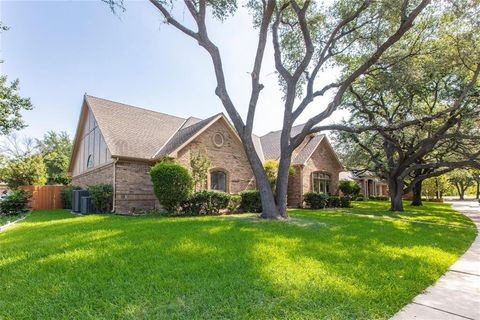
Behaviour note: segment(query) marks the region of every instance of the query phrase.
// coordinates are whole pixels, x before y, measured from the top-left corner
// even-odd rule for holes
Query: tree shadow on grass
[[[9,318],[157,318],[180,319],[205,318],[253,318],[260,319],[283,318],[355,318],[360,319],[387,318],[438,277],[469,242],[468,235],[450,228],[393,221],[384,221],[338,215],[309,217],[295,216],[288,222],[216,217],[157,219],[127,219],[110,215],[75,218],[64,223],[55,218],[51,224],[45,224],[48,220],[31,220],[30,228],[17,228],[0,237],[0,258],[7,259],[18,256],[26,257],[0,266],[0,315]]]

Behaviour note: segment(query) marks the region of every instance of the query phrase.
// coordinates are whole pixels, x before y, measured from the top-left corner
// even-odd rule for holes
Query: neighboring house
[[[367,171],[363,172],[345,171],[340,173],[340,180],[352,180],[358,183],[360,187],[360,193],[366,198],[373,196],[388,196],[388,186],[386,182],[371,172]]]
[[[99,183],[112,183],[114,190],[114,211],[128,213],[134,208],[147,209],[158,207],[148,169],[164,157],[171,157],[183,166],[190,170],[190,153],[200,151],[206,154],[211,163],[207,185],[209,189],[238,193],[244,190],[255,188],[255,180],[240,139],[235,130],[223,114],[218,114],[203,120],[192,117],[186,119],[86,95],[82,107],[69,166],[69,172],[73,179],[73,184],[83,187]],[[312,135],[306,139],[294,154],[293,164],[296,168],[296,174],[290,178],[288,200],[290,206],[301,205],[303,193],[310,191],[326,192],[336,194],[338,190],[338,175],[343,168],[325,135]],[[280,132],[276,131],[261,137],[254,136],[255,147],[262,160],[279,159]],[[302,126],[296,126],[293,131],[300,130]]]

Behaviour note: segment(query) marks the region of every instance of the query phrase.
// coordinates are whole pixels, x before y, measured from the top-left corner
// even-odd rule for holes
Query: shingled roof
[[[221,113],[216,115],[200,121],[187,127],[183,127],[174,134],[171,138],[159,151],[155,156],[155,158],[160,158],[168,155],[176,149],[186,142],[201,130],[209,125],[223,115]]]
[[[124,104],[86,95],[85,100],[93,113],[107,145],[112,155],[125,157],[145,159],[151,159],[159,149],[162,146],[179,130],[186,121],[186,119],[145,109]]]
[[[97,122],[112,156],[137,159],[154,160],[169,155],[191,139],[197,134],[222,117],[228,122],[222,113],[217,114],[204,120],[195,117],[183,118],[96,97],[85,95],[85,103],[91,110]],[[277,160],[280,156],[280,143],[281,131],[274,131],[260,137],[253,134],[253,141],[258,154],[262,161],[272,159]],[[325,136],[321,135],[315,135],[299,150],[291,164],[304,164],[316,149]],[[292,127],[292,136],[297,134],[302,130],[303,124]]]

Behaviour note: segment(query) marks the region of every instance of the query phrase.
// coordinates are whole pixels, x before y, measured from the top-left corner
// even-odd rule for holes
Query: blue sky
[[[35,110],[24,112],[24,117],[29,127],[20,133],[38,138],[49,130],[65,130],[73,137],[84,93],[184,117],[192,115],[202,118],[224,111],[222,105],[214,94],[215,80],[209,57],[196,43],[170,26],[163,24],[161,16],[152,5],[145,1],[131,1],[126,3],[126,11],[114,16],[105,4],[99,1],[0,1],[0,20],[11,28],[1,35],[1,57],[5,62],[0,65],[1,72],[11,79],[20,78],[21,94],[32,99]],[[256,42],[256,34],[246,10],[241,9],[237,15],[223,23],[214,22],[209,25],[211,36],[221,49],[230,93],[241,113],[245,115],[250,89],[250,75]],[[281,128],[282,111],[281,98],[274,70],[272,48],[268,46],[261,79],[265,86],[259,104],[255,127],[255,133],[262,134]],[[317,112],[325,105],[326,100],[318,100],[300,121],[305,121],[307,116]],[[324,81],[331,80],[334,72],[328,70]],[[180,9],[176,11],[182,17],[188,14]]]

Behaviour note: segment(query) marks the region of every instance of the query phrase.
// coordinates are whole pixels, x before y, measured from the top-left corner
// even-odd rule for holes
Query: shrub
[[[102,184],[90,185],[87,189],[91,198],[92,203],[94,207],[97,212],[106,213],[112,211],[113,201],[113,188],[111,184],[107,184],[101,183]]]
[[[357,201],[363,201],[364,200],[364,196],[361,194],[359,195],[358,195],[354,198],[356,202]]]
[[[382,201],[386,201],[390,199],[386,196],[376,196],[375,195],[374,200]]]
[[[345,208],[350,208],[351,206],[351,198],[347,196],[343,197],[340,197],[340,207]]]
[[[304,194],[304,201],[309,208],[314,209],[321,209],[326,208],[329,202],[329,196],[326,194],[313,192],[309,192]]]
[[[183,212],[190,215],[201,215],[218,214],[221,209],[226,209],[229,203],[230,199],[230,195],[224,192],[210,191],[205,190],[198,192],[194,193],[187,199],[181,204]]]
[[[0,202],[0,215],[9,215],[22,214],[28,212],[29,208],[29,200],[31,196],[30,192],[20,189],[14,189],[9,192],[4,196]]]
[[[240,193],[241,198],[241,202],[240,207],[243,212],[251,212],[258,213],[262,212],[262,207],[261,203],[260,192],[257,190],[247,190]]]
[[[328,200],[328,207],[336,208],[341,207],[341,202],[340,197],[336,196],[330,196]]]
[[[150,174],[154,189],[154,192],[161,205],[170,213],[176,212],[181,204],[189,197],[192,192],[193,186],[193,180],[187,169],[177,164],[170,161],[163,161],[158,163],[150,169]]]
[[[80,190],[81,188],[77,186],[68,186],[60,190],[60,198],[64,209],[72,209],[72,198],[73,190]]]
[[[230,198],[229,205],[228,203],[227,209],[229,213],[236,213],[240,211],[241,202],[241,198],[242,199],[240,195],[231,195]]]
[[[340,180],[339,184],[339,188],[345,196],[353,196],[358,195],[360,191],[360,187],[357,182],[350,180]]]

